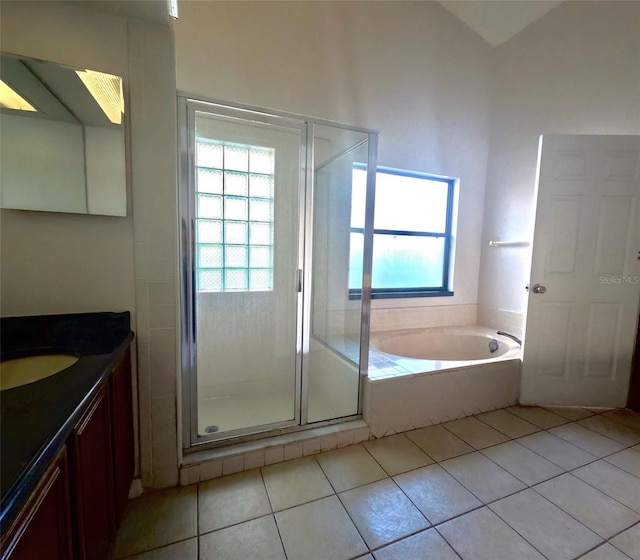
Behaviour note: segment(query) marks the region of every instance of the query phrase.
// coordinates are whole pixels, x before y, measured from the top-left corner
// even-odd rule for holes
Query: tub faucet
[[[500,335],[507,337],[513,340],[519,344],[521,347],[522,345],[522,340],[514,335],[503,331],[497,331],[497,334]]]

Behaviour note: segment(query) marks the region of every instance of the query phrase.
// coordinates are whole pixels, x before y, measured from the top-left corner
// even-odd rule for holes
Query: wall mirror
[[[123,82],[121,77],[87,69],[81,69],[1,52],[0,69],[0,140],[2,148],[0,155],[0,204],[1,208],[119,216],[126,216],[126,185]]]

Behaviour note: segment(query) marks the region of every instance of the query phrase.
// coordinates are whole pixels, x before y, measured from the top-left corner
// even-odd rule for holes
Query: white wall
[[[535,207],[534,190],[539,135],[545,133],[590,134],[640,134],[640,2],[574,2],[563,3],[540,20],[492,52],[492,85],[491,139],[485,205],[479,297],[479,320],[489,325],[521,332],[527,297],[524,288],[529,279],[530,248],[495,249],[488,246],[488,240],[531,240]]]
[[[137,393],[139,404],[140,464],[143,485],[158,487],[177,485],[178,453],[176,367],[176,187],[175,70],[172,28],[113,16],[76,2],[1,2],[2,50],[58,63],[97,70],[123,76],[128,105],[128,213],[126,218],[2,210],[2,250],[1,254],[2,316],[99,311],[132,310],[137,349]]]
[[[178,89],[197,95],[310,115],[380,130],[379,164],[461,178],[461,188],[454,297],[374,301],[374,307],[402,307],[476,304],[482,215],[488,139],[488,45],[436,2],[184,2],[180,3],[180,17],[175,26]]]
[[[99,311],[134,310],[133,222],[131,213],[125,218],[1,210],[2,249],[1,254],[1,312],[2,316]],[[122,76],[128,81],[127,25],[125,20],[62,3],[48,2],[1,2],[1,50],[78,67],[89,68]]]

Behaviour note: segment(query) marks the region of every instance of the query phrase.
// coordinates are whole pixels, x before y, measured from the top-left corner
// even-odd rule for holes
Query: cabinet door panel
[[[59,560],[70,560],[72,556],[69,492],[66,449],[64,447],[42,478],[36,489],[12,526],[3,538],[1,549],[3,559],[12,560],[32,560],[36,559]]]
[[[103,387],[79,422],[71,437],[75,518],[77,532],[76,549],[78,558],[82,560],[103,560],[107,558],[115,535],[113,505],[113,496],[111,440],[109,397],[106,387]]]

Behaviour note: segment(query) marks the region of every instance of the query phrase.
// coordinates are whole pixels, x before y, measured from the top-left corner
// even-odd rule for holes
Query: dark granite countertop
[[[0,489],[1,498],[0,526],[3,533],[26,501],[47,467],[60,450],[85,409],[133,338],[130,328],[130,313],[96,313],[0,318],[0,346],[3,360],[37,353],[55,351],[73,353],[81,357],[75,364],[59,373],[36,382],[3,391],[0,395],[0,430],[1,436]]]

